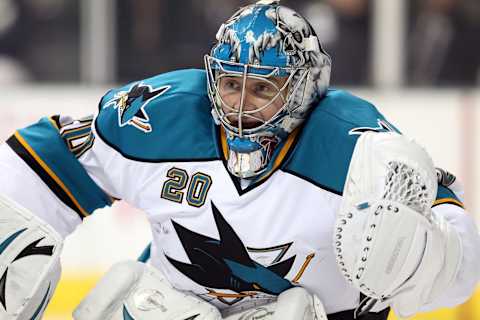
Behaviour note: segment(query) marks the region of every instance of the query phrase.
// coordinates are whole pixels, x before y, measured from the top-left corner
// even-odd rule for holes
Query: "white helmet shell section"
[[[289,93],[292,97],[288,99],[289,103],[287,107],[289,114],[284,121],[282,121],[281,126],[286,132],[290,132],[298,126],[304,119],[308,110],[313,107],[313,104],[324,95],[329,86],[331,69],[331,60],[321,47],[318,39],[309,23],[305,19],[292,9],[281,6],[269,9],[266,13],[269,18],[276,21],[277,29],[284,36],[283,47],[288,58],[288,64],[293,67],[308,67],[308,72],[306,78],[301,85],[295,85],[301,81],[299,74],[295,74]]]

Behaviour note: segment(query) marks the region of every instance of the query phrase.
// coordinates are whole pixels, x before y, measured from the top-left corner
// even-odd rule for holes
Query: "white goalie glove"
[[[222,318],[220,311],[209,303],[194,295],[179,291],[172,287],[164,277],[159,270],[141,262],[127,261],[116,264],[112,267],[74,311],[73,316],[75,320],[222,320],[252,320],[256,319],[269,320],[327,320],[322,304],[319,299],[301,288],[294,288],[281,293],[276,302],[266,305],[253,308]]]
[[[280,294],[275,302],[243,311],[224,318],[224,320],[254,320],[258,319],[267,320],[327,320],[327,316],[324,308],[319,298],[315,295],[311,294],[303,288],[299,287],[296,287],[285,291]]]
[[[462,255],[460,238],[454,229],[440,216],[433,214],[431,207],[437,195],[437,176],[432,161],[424,149],[410,139],[395,133],[376,133],[368,132],[359,137],[353,153],[344,189],[342,203],[336,219],[334,242],[338,264],[345,278],[364,294],[378,301],[389,303],[400,317],[409,317],[444,292],[454,281]]]
[[[163,276],[160,271],[146,264],[135,261],[128,261],[115,264],[102,278],[96,286],[78,306],[72,315],[75,320],[122,320],[126,319],[139,320],[182,320],[186,319],[205,320],[210,319],[214,320],[221,319],[220,313],[215,307],[192,295],[185,294],[174,289]]]
[[[0,196],[0,320],[35,320],[40,319],[57,285],[60,275],[60,262],[59,257],[62,246],[62,240],[59,234],[31,213],[4,196]]]

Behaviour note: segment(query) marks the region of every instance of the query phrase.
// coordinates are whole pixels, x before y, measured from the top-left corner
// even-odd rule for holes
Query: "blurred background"
[[[332,86],[345,88],[372,102],[407,135],[414,137],[431,153],[437,165],[451,171],[461,178],[466,188],[466,202],[469,213],[480,217],[480,171],[476,165],[480,159],[480,138],[477,126],[480,121],[480,0],[281,0],[282,4],[294,8],[309,19],[333,61]],[[203,68],[203,54],[208,52],[219,26],[238,8],[253,1],[225,0],[0,0],[0,83],[1,87],[0,120],[0,133],[5,140],[16,128],[28,125],[42,116],[61,113],[76,116],[94,113],[99,99],[109,87],[180,68]],[[63,258],[64,270],[61,283],[47,312],[46,319],[71,319],[71,311],[102,273],[114,262],[128,258],[135,258],[149,242],[150,232],[145,216],[122,202],[110,208],[96,212],[67,241]],[[419,315],[414,319],[480,319],[480,295],[476,294],[470,301],[460,307]]]

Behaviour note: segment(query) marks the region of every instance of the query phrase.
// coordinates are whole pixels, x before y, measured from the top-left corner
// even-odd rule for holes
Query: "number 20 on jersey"
[[[207,195],[212,183],[212,180],[210,176],[201,172],[196,172],[190,178],[186,170],[174,167],[168,170],[167,175],[168,178],[164,183],[162,188],[161,197],[168,200],[179,203],[183,202],[185,195],[185,199],[190,206],[196,207],[200,207],[204,205]],[[185,189],[186,191],[186,197],[185,194]]]

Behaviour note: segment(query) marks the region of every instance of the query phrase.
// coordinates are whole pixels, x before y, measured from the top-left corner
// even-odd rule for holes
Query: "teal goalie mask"
[[[227,137],[228,157],[228,169],[234,175],[241,178],[254,178],[268,170],[276,147],[297,127],[304,121],[310,110],[326,92],[329,84],[331,63],[328,55],[322,48],[318,39],[309,23],[300,15],[291,9],[279,5],[277,1],[259,1],[258,3],[242,8],[220,27],[216,37],[217,41],[209,55],[204,56],[208,82],[208,93],[213,106],[212,114],[216,122],[224,128]],[[259,105],[248,105],[246,85],[250,81],[268,87],[270,93],[266,102]],[[239,97],[235,103],[229,101],[221,94],[220,83],[225,79],[231,79],[239,85]],[[261,116],[262,112],[275,108],[272,116],[267,119]]]

